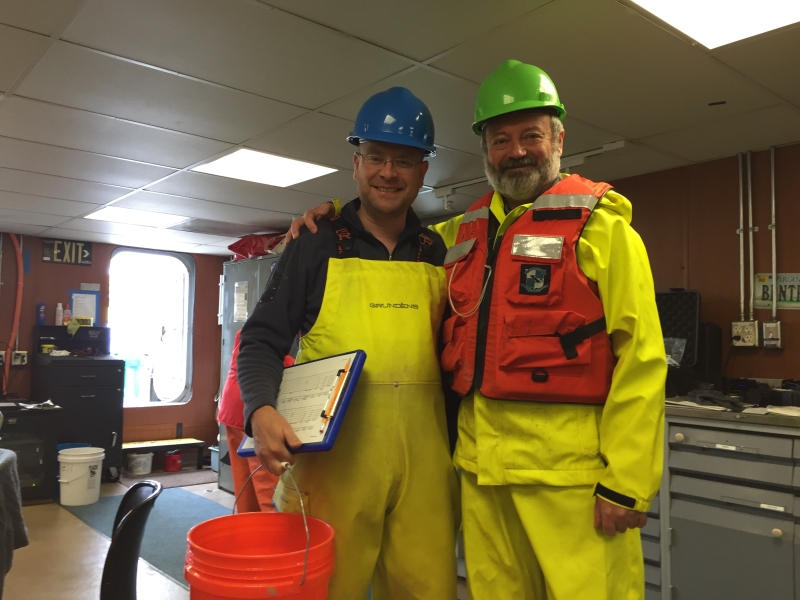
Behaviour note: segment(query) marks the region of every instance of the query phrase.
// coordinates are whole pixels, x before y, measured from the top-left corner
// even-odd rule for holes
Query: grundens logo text
[[[370,303],[370,308],[386,308],[409,309],[418,309],[418,304],[396,303]]]

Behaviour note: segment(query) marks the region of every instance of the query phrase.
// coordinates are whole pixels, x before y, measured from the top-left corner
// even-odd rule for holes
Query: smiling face
[[[483,148],[485,172],[492,187],[504,197],[511,207],[532,201],[548,188],[558,176],[564,135],[563,128],[555,133],[551,115],[540,111],[524,110],[497,117],[488,122],[483,132]]]
[[[424,155],[422,150],[403,145],[381,142],[368,141],[360,144],[358,153],[354,155],[354,178],[363,208],[377,219],[393,218],[404,215],[415,199],[423,183],[429,164],[423,161]],[[400,160],[414,165],[409,168],[397,168],[392,162],[384,162],[381,166],[369,164],[362,156],[379,157],[385,160]]]

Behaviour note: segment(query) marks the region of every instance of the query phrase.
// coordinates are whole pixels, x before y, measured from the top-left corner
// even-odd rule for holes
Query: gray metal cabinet
[[[800,420],[758,415],[709,414],[681,409],[668,409],[666,467],[662,492],[662,538],[658,556],[652,546],[644,545],[645,560],[661,557],[662,593],[658,600],[752,600],[759,597],[774,600],[800,600],[800,453]],[[648,539],[647,531],[643,531],[643,541]]]
[[[220,382],[220,393],[221,393],[229,370],[235,335],[243,326],[246,319],[253,311],[265,288],[278,257],[273,255],[258,258],[224,263],[221,281],[220,310],[222,329],[222,340]],[[228,450],[224,427],[220,426],[220,446],[219,487],[233,493],[233,484],[230,466],[227,459]],[[245,295],[246,312],[236,311],[237,294],[241,302],[243,293]]]

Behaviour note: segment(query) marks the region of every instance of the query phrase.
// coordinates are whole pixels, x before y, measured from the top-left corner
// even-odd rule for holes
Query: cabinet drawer
[[[661,584],[661,577],[660,568],[656,566],[645,564],[644,567],[645,578],[645,582],[653,585],[660,586]]]
[[[651,562],[656,563],[660,563],[660,547],[659,542],[655,541],[646,540],[642,540],[643,552],[644,559]]]
[[[68,409],[82,406],[88,400],[118,403],[122,407],[123,390],[121,386],[85,386],[77,387],[63,387],[51,388],[51,393],[49,398],[54,403]]]
[[[123,367],[106,366],[87,366],[85,367],[65,366],[51,368],[47,374],[48,379],[47,383],[50,388],[66,386],[87,386],[91,385],[104,386],[116,385],[123,386],[124,376]]]
[[[736,431],[696,428],[672,423],[669,428],[669,441],[673,448],[685,446],[718,450],[727,452],[766,456],[791,459],[793,455],[793,440],[789,438],[743,433]]]
[[[642,534],[656,538],[660,538],[660,519],[652,517],[648,517],[646,525],[640,530]]]
[[[767,483],[784,486],[792,486],[793,476],[793,465],[789,462],[781,462],[777,459],[745,460],[743,455],[735,455],[729,456],[716,450],[682,451],[671,447],[668,465],[671,470],[681,470],[722,476],[742,480]],[[752,454],[747,456],[752,459]]]
[[[672,493],[704,498],[735,505],[759,509],[767,511],[788,514],[794,514],[795,497],[790,493],[773,491],[727,483],[723,483],[678,475],[672,475],[670,489]]]
[[[660,513],[660,497],[658,494],[654,499],[648,512],[648,514],[659,515]]]
[[[660,591],[660,588],[656,589],[649,587],[651,586],[645,586],[645,600],[662,600],[662,595]]]

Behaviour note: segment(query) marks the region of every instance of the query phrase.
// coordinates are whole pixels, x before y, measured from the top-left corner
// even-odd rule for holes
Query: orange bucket
[[[190,587],[190,600],[268,599],[287,597],[291,600],[323,600],[327,598],[328,584],[334,568],[334,529],[326,523],[311,517],[307,519],[310,539],[306,566],[306,537],[302,515],[290,513],[242,513],[217,518],[198,524],[189,531],[184,576]]]

